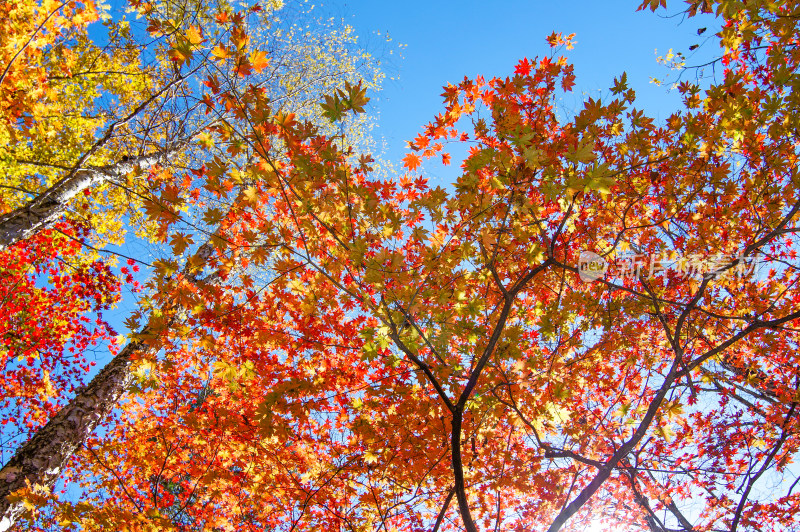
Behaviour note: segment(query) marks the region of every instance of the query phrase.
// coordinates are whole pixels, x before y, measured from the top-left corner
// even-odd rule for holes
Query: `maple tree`
[[[713,11],[720,17],[720,78],[678,84],[684,106],[661,125],[640,110],[623,74],[605,98],[589,99],[568,118],[555,107],[559,95],[575,86],[574,70],[560,52],[572,46],[571,36],[550,35],[551,56],[519,62],[509,78],[471,79],[444,88],[444,111],[411,143],[404,176],[379,176],[343,130],[320,121],[346,119],[362,111],[368,99],[362,85],[344,82],[308,120],[275,107],[266,87],[233,83],[254,74],[261,56],[244,54],[245,26],[239,24],[215,56],[233,69],[227,82],[209,75],[203,104],[211,115],[225,110],[231,118],[211,126],[198,145],[213,152],[201,164],[154,173],[144,208],[156,242],[169,242],[172,254],[154,262],[140,310],[130,322],[135,337],[91,383],[85,410],[105,422],[102,435],[85,423],[72,449],[83,446],[65,476],[84,490],[80,502],[59,500],[44,487],[22,487],[11,497],[15,504],[39,509],[38,529],[54,518],[60,528],[155,530],[467,529],[554,530],[600,520],[614,529],[687,530],[792,529],[799,501],[792,461],[798,450],[797,300],[796,275],[798,102],[796,96],[800,7],[789,1],[690,0],[687,15]],[[459,177],[447,188],[433,187],[414,171],[432,156],[449,163],[448,142],[469,146]],[[584,252],[609,264],[605,276],[581,277]],[[100,282],[83,293],[104,305],[116,288]],[[181,41],[168,52],[180,64],[193,50]],[[656,10],[663,0],[642,4]]]
[[[101,311],[110,307],[119,297],[119,281],[108,266],[98,261],[80,266],[71,271],[63,272],[56,263],[61,260],[68,260],[80,252],[80,242],[70,239],[75,232],[64,225],[51,230],[60,232],[55,235],[45,231],[4,253],[3,284],[4,313],[2,317],[4,385],[3,424],[23,424],[30,428],[41,426],[54,411],[55,403],[51,399],[66,392],[72,392],[76,373],[95,364],[85,358],[91,346],[110,339],[111,329],[100,315],[96,320],[97,330],[91,330],[87,310]],[[51,275],[52,288],[36,286],[37,277],[46,272]],[[47,319],[55,313],[59,320]],[[65,371],[56,371],[62,364]]]
[[[118,299],[119,286],[108,267],[116,264],[100,247],[120,243],[132,232],[156,245],[169,241],[158,225],[163,221],[174,221],[192,205],[202,207],[201,185],[193,186],[189,163],[220,165],[222,158],[246,157],[236,137],[237,124],[248,119],[235,109],[241,86],[268,92],[282,118],[319,114],[315,95],[356,79],[373,88],[381,80],[369,55],[357,49],[353,32],[326,23],[301,27],[282,23],[275,13],[283,6],[279,1],[254,6],[247,13],[236,13],[225,3],[215,6],[179,2],[131,3],[129,8],[144,24],[124,18],[106,21],[106,45],[97,47],[88,32],[89,24],[109,13],[94,3],[43,2],[34,6],[25,1],[6,4],[3,88],[4,92],[2,161],[5,176],[0,238],[7,297],[3,307],[7,340],[3,348],[4,377],[1,394],[7,411],[4,446],[24,443],[3,467],[2,530],[11,527],[24,506],[20,500],[8,501],[5,495],[27,485],[52,486],[65,464],[99,422],[104,422],[129,383],[131,355],[148,347],[134,340],[87,386],[79,387],[90,365],[84,360],[91,346],[112,340],[113,331],[97,312]],[[189,223],[193,230],[218,223],[225,215],[211,208],[199,223]],[[217,96],[224,91],[227,102],[214,110],[209,94],[196,90],[201,83]],[[171,249],[179,253],[193,242],[190,235],[173,236]],[[138,271],[137,260],[120,270],[135,289],[142,288],[132,275]],[[204,188],[225,197],[233,187],[212,180]],[[35,312],[31,334],[15,329]],[[166,276],[171,263],[156,261],[157,272]],[[194,255],[203,263],[211,248],[209,243]],[[141,333],[158,328],[156,315]],[[86,321],[96,321],[96,330],[85,327]],[[365,120],[354,120],[353,125],[365,126]],[[144,299],[142,309],[155,303]],[[30,368],[15,367],[26,360]],[[54,284],[52,292],[40,287]]]

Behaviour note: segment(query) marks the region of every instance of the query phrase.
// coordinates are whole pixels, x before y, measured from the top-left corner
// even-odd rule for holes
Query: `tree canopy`
[[[0,164],[3,170],[0,234],[2,405],[4,446],[17,448],[2,467],[2,531],[21,521],[29,530],[561,530],[593,526],[619,530],[681,531],[796,530],[800,401],[797,238],[800,205],[798,159],[799,3],[786,0],[692,0],[669,7],[718,17],[713,76],[701,77],[679,59],[675,66],[682,108],[660,122],[638,107],[635,90],[622,72],[604,95],[566,113],[558,99],[579,84],[568,58],[574,36],[552,33],[547,56],[521,59],[505,78],[469,78],[444,88],[442,110],[410,143],[402,172],[383,172],[367,150],[369,100],[381,77],[348,28],[290,23],[304,14],[295,5],[130,1],[131,18],[110,17],[99,4],[42,2],[5,4],[0,52]],[[118,338],[102,313],[117,304],[124,286],[137,291],[126,340]],[[451,165],[452,153],[466,153],[453,183],[434,187],[417,170],[432,159]],[[85,383],[92,348],[116,353],[107,366]],[[97,18],[107,18],[105,42],[88,29]],[[125,255],[127,244],[146,245],[151,256]],[[667,5],[655,0],[638,7],[655,11]]]

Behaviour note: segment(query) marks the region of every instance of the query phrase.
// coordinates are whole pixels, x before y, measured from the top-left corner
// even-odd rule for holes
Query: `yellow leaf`
[[[268,66],[269,62],[266,53],[262,51],[257,51],[250,54],[249,61],[253,69],[257,72],[261,72]]]
[[[195,26],[191,26],[186,32],[186,38],[191,45],[196,46],[200,44],[204,41],[200,27]]]
[[[224,60],[231,55],[227,48],[220,44],[212,49],[211,53],[213,57],[219,60]]]
[[[249,204],[254,206],[258,204],[259,198],[259,190],[255,187],[248,187],[243,191],[242,196],[244,201]]]
[[[378,460],[378,455],[370,451],[366,451],[364,455],[364,461],[369,464],[376,463]]]

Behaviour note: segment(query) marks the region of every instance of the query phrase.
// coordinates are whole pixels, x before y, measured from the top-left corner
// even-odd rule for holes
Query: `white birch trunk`
[[[9,462],[0,469],[0,532],[5,532],[12,528],[25,509],[22,503],[10,503],[7,499],[8,495],[30,483],[52,488],[72,455],[81,447],[99,424],[107,420],[123,394],[133,382],[131,363],[137,354],[149,349],[143,342],[135,341],[130,343],[84,387],[78,390],[77,395],[55,415],[29,440],[19,448]],[[213,246],[208,242],[199,248],[195,255],[205,263],[213,252]],[[208,285],[216,284],[219,280],[218,273],[213,273],[196,282]],[[153,332],[148,325],[140,331],[140,337]],[[185,269],[183,274],[193,280],[193,275]],[[169,322],[174,322],[179,316]]]
[[[145,169],[154,166],[165,157],[166,153],[155,153],[123,160],[107,166],[80,170],[64,178],[56,183],[25,205],[0,217],[0,251],[17,242],[31,237],[38,231],[49,226],[61,217],[70,201],[85,190],[93,186],[114,178],[126,175],[138,167]]]

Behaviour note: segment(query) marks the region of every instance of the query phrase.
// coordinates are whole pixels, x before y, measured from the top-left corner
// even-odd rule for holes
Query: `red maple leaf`
[[[529,75],[532,66],[528,59],[524,57],[517,65],[515,69],[515,73],[522,76],[526,76]]]
[[[403,164],[407,169],[411,171],[415,170],[419,166],[421,162],[420,157],[412,153],[408,153],[403,159]]]

